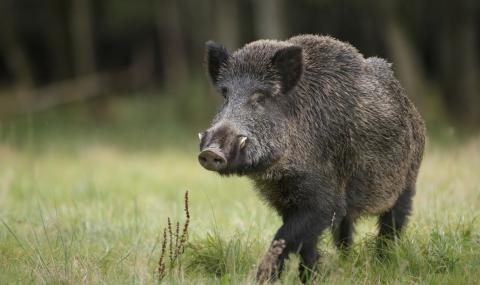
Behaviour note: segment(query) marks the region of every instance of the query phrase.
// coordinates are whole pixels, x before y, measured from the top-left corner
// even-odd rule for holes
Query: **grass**
[[[152,111],[152,101],[120,99],[109,113],[108,124],[85,119],[86,106],[74,107],[0,123],[0,284],[149,284],[157,282],[155,272],[160,255],[163,232],[169,216],[173,223],[184,222],[184,192],[189,191],[190,212],[189,239],[181,259],[181,269],[169,272],[162,281],[167,284],[249,284],[254,282],[255,267],[280,223],[279,218],[260,201],[247,180],[240,178],[222,178],[201,168],[196,161],[196,129],[174,119],[174,110],[165,114]],[[477,284],[480,267],[480,153],[480,136],[445,145],[439,141],[429,141],[418,183],[418,192],[415,198],[414,214],[405,234],[392,249],[387,259],[379,260],[374,252],[375,219],[369,218],[361,221],[358,227],[352,252],[343,257],[336,252],[328,234],[322,240],[320,249],[324,252],[318,281],[327,284]],[[282,278],[284,284],[297,284],[296,269],[298,260],[292,257]]]

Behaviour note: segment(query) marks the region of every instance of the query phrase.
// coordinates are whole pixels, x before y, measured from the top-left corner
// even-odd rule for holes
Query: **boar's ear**
[[[207,70],[210,78],[213,84],[215,85],[218,83],[218,79],[221,67],[225,64],[230,56],[227,49],[222,45],[212,41],[207,41],[205,45],[206,49],[205,57],[205,61],[207,66]]]
[[[282,92],[285,93],[289,92],[296,85],[302,74],[303,70],[303,65],[302,48],[298,46],[290,46],[278,50],[272,58],[272,63],[274,67],[275,67],[281,78]]]

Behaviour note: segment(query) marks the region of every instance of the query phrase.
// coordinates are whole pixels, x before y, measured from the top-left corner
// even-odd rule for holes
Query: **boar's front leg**
[[[283,269],[285,259],[288,258],[288,254],[293,253],[299,253],[301,258],[300,269],[300,277],[304,283],[309,278],[309,274],[314,267],[318,259],[318,255],[316,246],[320,233],[331,224],[331,217],[333,213],[332,207],[328,207],[324,201],[320,204],[313,203],[316,199],[310,201],[302,203],[293,210],[283,213],[283,224],[277,232],[271,245],[260,264],[257,275],[257,280],[261,283],[278,278]]]
[[[281,270],[278,265],[283,266],[283,263],[279,265],[279,259],[285,249],[285,244],[286,246],[285,240],[281,239],[282,240],[274,240],[266,254],[264,256],[259,266],[257,274],[257,279],[260,284],[264,283],[268,281],[276,278]]]

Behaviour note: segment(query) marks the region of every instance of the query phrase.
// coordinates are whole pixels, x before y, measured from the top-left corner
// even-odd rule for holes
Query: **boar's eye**
[[[250,98],[249,100],[250,104],[255,105],[259,104],[263,105],[264,104],[266,95],[263,93],[259,92],[255,92]]]
[[[223,98],[225,99],[227,98],[228,88],[226,87],[221,87],[220,90],[220,92]]]

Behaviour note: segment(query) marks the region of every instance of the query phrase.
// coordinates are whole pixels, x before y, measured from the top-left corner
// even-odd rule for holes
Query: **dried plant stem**
[[[167,223],[169,239],[169,253],[170,263],[173,264],[173,238],[171,222],[170,217],[167,218]]]
[[[185,246],[188,239],[188,228],[190,221],[189,202],[188,195],[188,191],[186,191],[184,201],[185,221],[183,225],[181,235],[180,232],[180,222],[175,222],[175,232],[173,232],[172,223],[170,217],[167,218],[167,227],[164,228],[163,233],[163,237],[159,261],[158,263],[157,272],[158,280],[161,281],[167,274],[175,271],[180,274],[181,270],[181,256],[184,252]],[[169,256],[168,273],[167,270],[167,265],[165,259],[165,253],[167,250],[167,242],[168,244]]]
[[[161,247],[160,258],[159,258],[157,271],[159,280],[163,279],[165,277],[166,271],[165,273],[166,266],[164,260],[165,253],[166,249],[167,237],[167,230],[168,229],[164,228],[163,235],[162,245]]]

